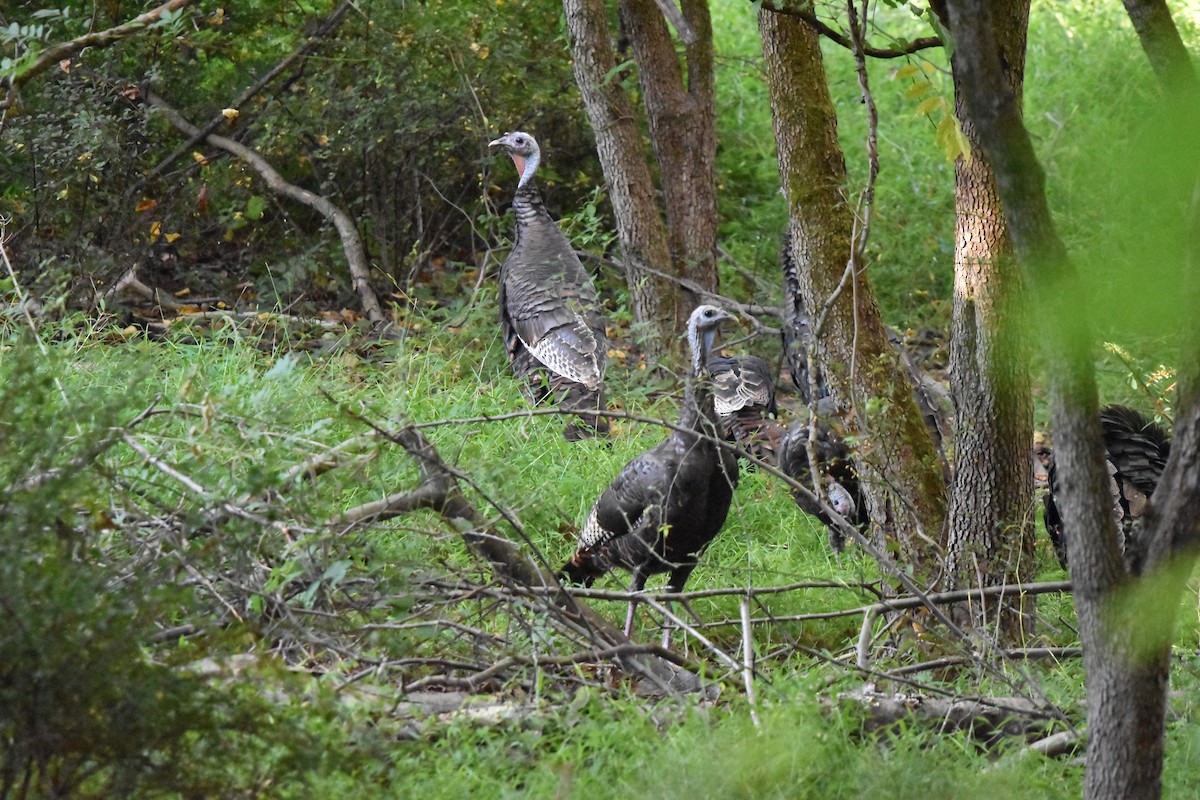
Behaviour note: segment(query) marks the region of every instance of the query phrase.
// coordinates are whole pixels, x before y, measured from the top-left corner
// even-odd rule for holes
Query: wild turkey
[[[631,460],[612,481],[594,505],[579,536],[577,552],[562,567],[560,578],[587,586],[616,566],[632,571],[631,592],[641,592],[649,575],[669,572],[668,591],[680,592],[697,563],[698,556],[723,527],[738,478],[737,457],[714,441],[718,427],[706,366],[719,325],[735,318],[716,306],[701,305],[689,316],[688,339],[692,355],[691,378],[687,381],[678,426],[664,441]],[[626,636],[631,633],[635,602],[631,602],[625,625]]]
[[[547,211],[533,179],[540,161],[540,149],[532,136],[524,132],[509,132],[489,145],[503,147],[511,157],[521,177],[512,203],[516,219],[515,243],[501,269],[499,285],[500,324],[506,349],[514,373],[525,383],[532,403],[554,402],[567,409],[594,412],[577,414],[578,420],[567,425],[563,435],[569,440],[609,435],[608,419],[595,412],[605,411],[603,384],[607,354],[605,321],[595,287],[569,243]]]
[[[818,422],[814,442],[814,452],[818,461],[818,474],[821,484],[820,490],[814,489],[807,448],[811,425],[806,422],[792,424],[779,444],[779,469],[790,477],[827,501],[842,517],[861,530],[865,530],[869,522],[869,514],[850,449],[842,438],[828,425]],[[821,505],[799,491],[792,491],[793,499],[803,511],[820,519],[827,526],[830,548],[839,553],[844,550],[845,536]]]
[[[1121,548],[1131,571],[1136,572],[1140,560],[1137,553],[1136,526],[1154,492],[1170,453],[1170,437],[1162,427],[1148,420],[1134,409],[1117,405],[1103,407],[1100,413],[1107,467],[1109,474],[1113,516],[1117,523]],[[1035,447],[1035,453],[1047,466],[1047,490],[1044,496],[1043,519],[1060,564],[1066,569],[1068,563],[1068,542],[1054,498],[1058,485],[1052,450],[1044,444]]]
[[[755,356],[714,356],[709,357],[707,364],[712,386],[715,410],[718,418],[720,433],[725,440],[741,444],[752,456],[774,463],[780,430],[773,418],[777,413],[774,382],[772,371],[766,361]]]

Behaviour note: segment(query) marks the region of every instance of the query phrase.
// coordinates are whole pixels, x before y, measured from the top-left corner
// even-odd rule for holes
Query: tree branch
[[[320,41],[337,29],[346,13],[353,5],[353,0],[344,0],[321,24],[313,34],[298,48],[265,73],[239,96],[229,107],[235,109],[240,109],[267,86],[296,62],[308,56],[316,47]],[[181,157],[191,152],[194,146],[228,122],[224,114],[217,114],[182,145],[155,165],[138,186],[143,186],[160,175],[173,163]]]
[[[848,50],[854,50],[853,39],[827,25],[809,10],[792,6],[787,0],[761,0],[761,9],[798,18],[808,24],[821,35]],[[888,49],[869,47],[863,44],[862,51],[868,57],[885,59],[900,58],[922,50],[944,46],[940,37],[921,37],[908,42],[906,47],[895,49]]]
[[[34,77],[61,61],[86,48],[105,47],[139,32],[158,21],[165,13],[181,9],[191,4],[196,0],[169,0],[156,8],[142,14],[127,23],[102,31],[89,33],[72,40],[53,45],[40,53],[31,64],[7,77],[8,90],[4,99],[0,101],[0,110],[6,110],[16,105],[21,87]]]
[[[386,322],[386,318],[369,283],[369,267],[361,236],[351,217],[328,199],[288,182],[260,155],[250,148],[231,139],[213,134],[209,134],[203,138],[212,145],[232,154],[258,172],[269,188],[277,193],[311,208],[333,223],[340,236],[354,288],[358,293],[367,317],[372,322],[381,324]],[[175,128],[190,136],[197,136],[201,130],[188,121],[164,99],[151,90],[145,90],[145,101],[160,111]]]
[[[389,513],[399,507],[414,508],[422,507],[435,509],[450,528],[459,534],[469,549],[490,565],[494,573],[504,581],[525,588],[557,588],[552,599],[567,620],[583,627],[598,648],[614,648],[629,641],[616,626],[587,606],[579,604],[561,587],[556,576],[531,559],[502,533],[487,524],[483,516],[458,488],[459,473],[444,463],[433,446],[418,430],[408,427],[392,434],[358,415],[352,415],[359,421],[375,429],[377,433],[403,448],[416,461],[420,474],[418,490],[393,496],[382,502],[378,513]],[[660,690],[669,693],[702,691],[704,686],[696,675],[654,653],[631,655],[619,648],[612,651],[614,660],[625,670],[641,674]],[[356,513],[360,515],[367,512],[361,507]]]

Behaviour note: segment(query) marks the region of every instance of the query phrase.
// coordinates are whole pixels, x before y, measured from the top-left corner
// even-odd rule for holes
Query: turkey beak
[[[490,142],[488,146],[491,147],[502,145],[505,143],[504,137],[502,137],[497,139]]]

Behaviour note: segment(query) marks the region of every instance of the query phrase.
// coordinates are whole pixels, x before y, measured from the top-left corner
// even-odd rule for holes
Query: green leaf
[[[608,85],[622,71],[628,69],[636,69],[636,63],[632,60],[627,60],[616,65],[605,74],[600,85]]]
[[[245,217],[253,221],[261,220],[265,207],[265,200],[262,196],[254,195],[249,198],[246,205]]]

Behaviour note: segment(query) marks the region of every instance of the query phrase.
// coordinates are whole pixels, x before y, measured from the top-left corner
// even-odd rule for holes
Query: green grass
[[[460,719],[430,722],[416,741],[387,742],[404,728],[387,713],[387,700],[354,706],[290,678],[283,682],[265,662],[239,678],[252,693],[278,696],[273,715],[288,744],[272,752],[270,733],[250,730],[247,749],[260,754],[237,768],[244,781],[276,779],[279,796],[299,796],[315,787],[332,798],[385,786],[403,796],[615,796],[641,784],[668,798],[716,787],[721,796],[852,796],[920,776],[911,793],[947,792],[962,779],[982,793],[1028,779],[1031,766],[1012,766],[1010,775],[978,776],[982,756],[965,742],[902,731],[885,740],[857,736],[853,719],[820,713],[815,697],[857,680],[793,649],[792,644],[837,654],[857,636],[857,618],[758,626],[755,640],[761,656],[762,731],[753,730],[735,684],[727,684],[722,700],[701,712],[591,691],[557,696],[552,686],[526,722],[486,726]],[[471,319],[465,331],[449,330],[434,311],[408,339],[365,355],[262,352],[252,336],[227,333],[189,344],[138,339],[114,345],[103,330],[63,331],[43,358],[27,340],[12,339],[0,352],[0,379],[31,357],[59,379],[41,409],[85,430],[129,420],[155,402],[163,413],[146,419],[132,433],[146,449],[220,499],[260,493],[296,462],[364,431],[343,406],[387,426],[403,421],[445,423],[427,430],[444,457],[472,476],[480,491],[472,497],[486,513],[492,500],[517,515],[535,547],[555,566],[573,549],[572,525],[580,523],[596,495],[628,459],[665,435],[653,425],[621,420],[612,446],[565,443],[556,415],[459,424],[454,420],[524,409],[517,385],[504,368],[488,319]],[[102,458],[92,498],[72,501],[101,515],[134,498],[146,513],[180,508],[196,520],[192,556],[202,562],[212,547],[229,570],[259,560],[273,566],[268,588],[297,581],[337,598],[339,585],[319,578],[333,563],[346,563],[345,580],[381,580],[384,593],[375,611],[343,612],[344,619],[407,618],[406,582],[419,575],[485,574],[435,516],[425,513],[394,519],[344,537],[302,530],[347,508],[413,486],[417,471],[396,446],[366,440],[353,449],[357,460],[294,488],[261,512],[295,527],[288,536],[234,519],[221,524],[216,540],[207,537],[199,510],[212,502],[186,490],[129,447],[117,443]],[[828,550],[822,525],[798,512],[783,486],[760,471],[745,475],[727,524],[689,583],[694,588],[780,584],[806,580],[868,581],[877,575],[874,564],[853,547],[838,560]],[[243,612],[251,622],[215,638],[180,642],[159,655],[176,664],[263,648],[254,618],[264,607],[252,600]],[[771,615],[801,614],[863,604],[870,598],[853,589],[807,589],[764,599]],[[379,635],[370,648],[390,656],[447,653],[431,631]],[[649,417],[675,418],[675,400],[623,392],[639,375],[615,369],[613,396],[632,398],[626,410]],[[462,618],[518,640],[524,621],[483,604]],[[695,610],[706,620],[737,619],[736,598],[697,600]],[[209,616],[203,592],[191,601],[177,600],[166,622],[177,623]],[[97,531],[96,545],[108,558],[136,550],[137,540]],[[717,646],[737,653],[741,629],[733,625],[706,630]],[[354,666],[329,655],[316,659],[332,682]],[[131,493],[104,496],[104,475],[118,475]],[[1077,666],[1066,665],[1065,699],[1077,697]],[[658,632],[643,611],[637,638],[654,639]],[[617,622],[625,613],[621,603],[596,603]],[[300,755],[315,736],[324,743],[324,756]],[[920,768],[921,754],[946,766],[939,772]],[[600,585],[623,589],[627,578],[618,574]],[[153,564],[146,579],[170,572],[169,564]],[[1038,764],[1034,775],[1060,769]],[[197,771],[208,757],[197,751]]]
[[[1055,762],[1011,761],[983,770],[992,758],[964,740],[901,729],[882,736],[861,734],[854,715],[823,713],[817,699],[860,680],[792,648],[794,644],[838,655],[858,636],[858,618],[758,626],[762,730],[753,729],[735,682],[726,685],[721,701],[703,709],[647,703],[616,693],[547,691],[524,722],[481,725],[462,718],[428,722],[414,742],[386,709],[395,688],[382,680],[383,702],[347,703],[299,680],[282,681],[266,663],[239,678],[252,693],[278,696],[272,715],[289,744],[271,749],[270,733],[249,731],[248,749],[261,754],[237,768],[244,782],[275,780],[279,796],[347,796],[384,787],[400,796],[610,797],[644,787],[655,796],[805,797],[952,796],[964,786],[983,796],[1005,796],[1021,785],[1030,796],[1069,796],[1078,784],[1078,770]],[[453,332],[435,312],[418,320],[422,332],[365,356],[346,351],[329,355],[261,352],[251,336],[222,335],[191,344],[140,340],[114,345],[97,330],[59,337],[44,360],[61,384],[48,393],[44,413],[59,413],[83,430],[132,418],[160,395],[159,409],[198,411],[150,417],[133,432],[145,448],[222,499],[260,492],[299,460],[363,431],[342,406],[384,424],[442,421],[427,432],[445,458],[469,473],[480,489],[472,498],[488,513],[491,500],[517,515],[535,547],[555,566],[572,550],[572,534],[597,494],[628,459],[665,435],[653,425],[621,420],[612,446],[565,443],[556,415],[459,424],[454,420],[525,409],[484,318]],[[358,460],[298,486],[264,512],[296,526],[293,545],[272,531],[230,520],[218,532],[230,569],[258,558],[274,565],[271,587],[314,580],[336,562],[346,562],[346,578],[384,581],[380,607],[344,616],[403,620],[411,610],[405,583],[418,575],[486,574],[433,515],[422,513],[388,521],[343,538],[299,530],[349,507],[413,486],[417,474],[409,459],[390,444],[366,441],[354,449]],[[745,475],[725,530],[706,553],[689,586],[768,586],[807,580],[869,581],[877,575],[875,565],[853,546],[839,559],[830,554],[821,524],[800,514],[783,486],[760,471]],[[120,443],[101,460],[106,474],[120,475],[147,510],[201,507],[205,503]],[[800,614],[860,605],[870,598],[853,589],[807,589],[763,599],[772,616]],[[253,624],[207,641],[183,642],[167,651],[175,664],[259,648]],[[370,647],[388,656],[455,653],[430,632],[380,634]],[[1057,701],[1072,705],[1080,694],[1079,664],[1033,668],[1038,680]],[[1049,642],[1072,643],[1070,598],[1042,598]],[[482,604],[462,618],[518,641],[523,619]],[[736,598],[699,599],[694,607],[704,620],[737,619]],[[675,417],[675,400],[661,396],[627,403],[627,411],[650,417]],[[733,625],[706,630],[718,647],[738,653],[741,629]],[[12,340],[0,354],[0,379],[22,362],[14,356],[33,345]],[[354,666],[327,655],[318,659],[332,684]],[[613,395],[638,398],[622,390],[639,375],[615,369]],[[188,621],[199,610],[194,601],[177,605],[172,622]],[[637,638],[654,639],[658,632],[643,611]],[[597,608],[619,622],[623,604],[597,602]],[[322,742],[323,756],[303,755],[314,737]],[[627,579],[619,574],[600,584],[621,590]],[[1045,576],[1061,575],[1044,549]],[[963,692],[988,691],[988,683],[966,682]],[[508,699],[522,703],[526,690],[514,685]],[[86,502],[103,509],[111,502],[100,496]],[[1175,731],[1173,738],[1186,746],[1189,734]]]

